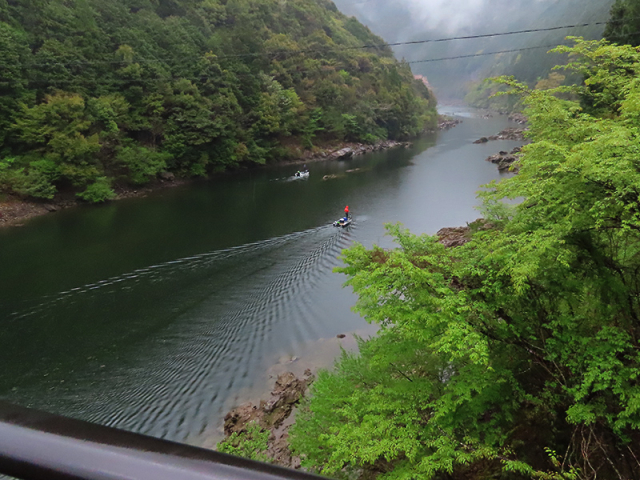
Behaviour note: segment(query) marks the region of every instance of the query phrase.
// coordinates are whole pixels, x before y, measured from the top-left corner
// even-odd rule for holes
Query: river
[[[348,160],[309,163],[310,178],[292,181],[293,166],[262,169],[158,192],[97,207],[76,208],[31,220],[22,228],[0,229],[0,399],[177,441],[210,446],[220,437],[222,418],[231,406],[265,392],[279,371],[301,369],[312,364],[329,366],[342,345],[353,348],[353,337],[337,340],[335,335],[354,332],[365,337],[375,330],[351,310],[356,296],[342,285],[346,278],[331,271],[340,264],[340,252],[355,242],[392,246],[383,224],[400,222],[415,233],[434,233],[443,226],[459,226],[478,218],[476,192],[481,185],[501,177],[494,164],[483,161],[488,155],[517,146],[518,142],[496,141],[481,145],[471,144],[478,137],[495,134],[510,124],[504,116],[484,120],[464,110],[443,110],[463,117],[464,123],[453,129],[421,138],[411,147],[370,154]],[[345,230],[330,226],[349,204],[355,223]]]

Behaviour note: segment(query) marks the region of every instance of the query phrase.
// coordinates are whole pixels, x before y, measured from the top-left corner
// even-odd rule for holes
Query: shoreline
[[[270,164],[239,167],[235,169],[212,174],[204,178],[177,178],[169,172],[163,177],[161,173],[158,178],[147,184],[139,187],[115,184],[113,188],[117,195],[114,201],[130,198],[136,198],[143,197],[153,192],[185,185],[202,180],[209,180],[227,175],[232,175],[254,169],[270,168],[278,166],[297,165],[322,161],[344,159],[368,153],[388,150],[400,147],[409,148],[412,142],[389,140],[382,140],[370,145],[353,142],[337,142],[310,150],[294,150],[294,158],[280,161]],[[33,218],[72,208],[91,205],[76,198],[74,194],[68,193],[58,193],[54,199],[49,200],[27,199],[11,194],[0,192],[0,228],[24,226],[25,222]],[[432,133],[453,127],[457,124],[441,116],[438,123],[438,128],[424,132]]]
[[[238,167],[234,169],[212,174],[204,178],[200,177],[192,178],[177,178],[171,173],[166,174],[144,185],[137,187],[129,185],[114,184],[113,188],[117,196],[111,202],[129,198],[140,198],[156,191],[177,187],[197,182],[245,172],[254,169],[259,169],[290,165],[295,165],[342,158],[333,155],[346,149],[352,149],[351,156],[394,148],[401,146],[407,146],[408,142],[381,141],[371,145],[348,142],[340,142],[329,147],[319,149],[315,151],[307,151],[302,155],[292,159],[279,161],[272,164]],[[50,200],[27,199],[11,194],[0,194],[0,228],[24,226],[24,222],[36,217],[45,215],[67,209],[93,205],[76,198],[74,194],[66,193],[60,193]]]
[[[340,334],[330,338],[323,338],[313,342],[321,351],[316,348],[308,349],[312,353],[299,357],[284,357],[276,364],[271,365],[266,372],[269,378],[268,384],[230,406],[223,419],[222,435],[203,443],[201,447],[217,450],[221,443],[234,444],[233,434],[246,434],[251,424],[255,423],[261,432],[269,432],[266,448],[263,452],[269,463],[291,469],[301,469],[301,458],[291,451],[288,439],[290,427],[295,423],[295,417],[301,402],[310,395],[310,387],[317,376],[319,370],[332,368],[339,357],[341,351],[358,352],[358,338],[365,338],[363,334],[374,336],[379,328],[369,323],[371,327],[363,330]],[[474,221],[458,227],[443,227],[437,231],[438,241],[447,248],[454,248],[464,245],[471,240],[473,231],[491,229],[494,225],[479,217]]]

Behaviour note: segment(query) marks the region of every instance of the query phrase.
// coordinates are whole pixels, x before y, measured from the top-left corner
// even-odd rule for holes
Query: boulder
[[[527,117],[520,113],[511,113],[508,118],[513,121],[519,124],[526,124],[528,121]]]
[[[440,229],[436,234],[439,238],[439,242],[448,248],[461,246],[467,243],[471,240],[471,235],[473,231],[493,229],[494,225],[481,218],[469,223],[463,227],[448,227]]]
[[[497,139],[502,140],[508,140],[519,141],[524,140],[524,134],[527,129],[513,128],[507,128],[498,134]]]
[[[470,238],[470,227],[447,227],[439,230],[436,234],[439,238],[439,242],[448,248],[453,247],[461,246],[469,242]]]
[[[503,151],[493,155],[489,156],[486,160],[490,162],[498,165],[498,169],[502,172],[510,170],[517,173],[518,169],[517,164],[513,165],[519,158],[518,153],[522,152],[520,147],[515,147],[510,153]]]
[[[475,144],[481,144],[486,143],[490,140],[486,137],[483,137],[473,142]]]
[[[246,403],[232,410],[225,415],[224,420],[224,431],[227,436],[231,435],[233,433],[238,433],[245,432],[247,424],[254,421],[261,423],[264,413],[262,410],[258,410],[258,408],[250,403]]]
[[[352,157],[354,153],[354,151],[351,147],[347,147],[332,153],[330,157],[337,159],[347,159]]]
[[[278,376],[273,390],[268,400],[261,400],[258,406],[248,403],[242,405],[228,412],[224,419],[224,429],[225,435],[229,436],[233,433],[240,433],[245,432],[248,424],[255,421],[264,429],[278,429],[291,414],[295,406],[304,395],[308,387],[314,379],[311,371],[307,370],[303,378],[299,379],[291,372],[287,372]]]

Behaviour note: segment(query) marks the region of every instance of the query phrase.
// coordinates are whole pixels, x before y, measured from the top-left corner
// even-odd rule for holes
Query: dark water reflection
[[[472,140],[496,133],[508,124],[503,117],[486,120],[469,117],[456,129],[420,139],[412,147],[358,157],[346,162],[309,163],[310,179],[290,181],[296,166],[267,169],[160,192],[146,198],[127,200],[95,208],[74,209],[31,221],[23,228],[0,231],[0,362],[0,398],[173,440],[203,443],[218,431],[223,413],[232,405],[267,387],[269,368],[282,357],[315,358],[324,340],[349,331],[365,334],[374,330],[349,310],[356,298],[341,286],[345,278],[333,273],[341,250],[354,243],[392,245],[384,235],[384,223],[402,222],[415,233],[435,233],[440,227],[461,225],[478,217],[475,193],[480,185],[500,177],[495,166],[484,161],[485,156],[514,147],[515,141],[473,145]],[[345,231],[330,226],[349,203],[356,223]],[[324,175],[336,175],[335,179],[322,181]]]

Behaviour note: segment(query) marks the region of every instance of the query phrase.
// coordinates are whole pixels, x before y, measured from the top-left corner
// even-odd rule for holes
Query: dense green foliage
[[[640,85],[640,53],[631,47],[576,40],[576,47],[558,47],[573,60],[567,68],[586,77],[584,85],[536,91],[511,79],[503,80],[523,96],[532,131],[517,176],[491,185],[483,192],[485,221],[473,225],[470,243],[447,250],[434,236],[415,236],[395,225],[389,229],[400,247],[392,250],[355,246],[344,253],[348,283],[359,295],[357,311],[382,326],[378,337],[361,343],[360,355],[344,354],[335,371],[322,373],[312,387],[313,396],[299,416],[292,434],[292,445],[306,457],[306,464],[329,475],[380,474],[389,479],[522,479],[636,479],[640,470]],[[567,100],[557,93],[571,93],[576,100]]]
[[[28,196],[50,198],[61,189],[75,191],[90,202],[112,197],[112,182],[145,183],[167,170],[183,176],[198,176],[244,164],[260,164],[289,154],[282,144],[312,146],[317,137],[325,141],[353,140],[367,141],[416,135],[436,122],[435,101],[422,83],[415,81],[408,65],[396,61],[388,48],[357,48],[385,43],[354,19],[340,14],[331,0],[28,0],[14,1],[0,0],[0,188]]]
[[[267,456],[268,440],[271,431],[262,429],[257,422],[252,422],[247,427],[247,431],[239,434],[234,432],[227,438],[217,444],[217,450],[220,452],[262,462],[269,462],[269,457]]]
[[[616,0],[611,10],[611,18],[606,27],[604,34],[605,38],[615,43],[636,45],[640,44],[640,1],[636,0]]]

